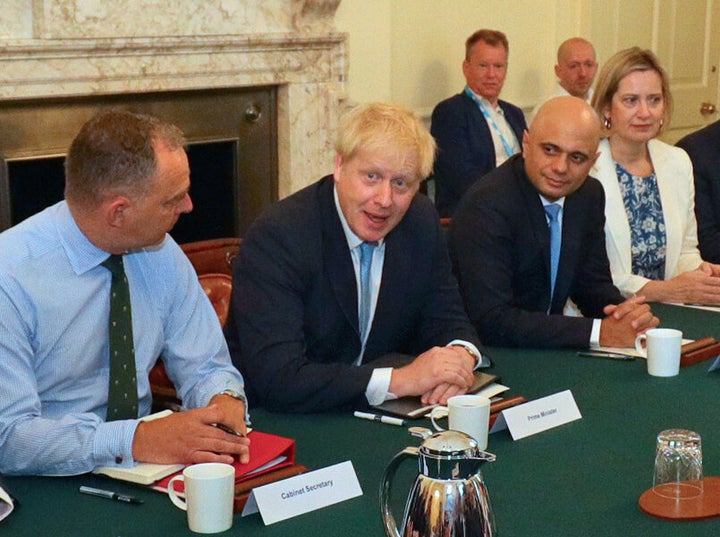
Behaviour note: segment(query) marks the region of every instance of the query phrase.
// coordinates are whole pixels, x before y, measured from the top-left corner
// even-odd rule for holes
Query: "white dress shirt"
[[[377,405],[387,400],[398,398],[389,391],[393,367],[383,367],[374,369],[365,392],[369,405]],[[367,338],[371,330],[382,278],[385,253],[385,241],[381,239],[373,251],[373,255],[369,278],[369,283],[371,287],[371,294],[370,313],[368,321],[369,329],[364,337]],[[350,251],[354,269],[358,294],[358,315],[360,300],[360,246],[364,241],[353,232],[349,226],[340,206],[337,191],[334,187],[334,201]],[[470,353],[479,358],[476,367],[488,366],[489,362],[472,343],[461,340],[452,340],[447,346],[456,345],[465,347]],[[366,341],[362,341],[360,353],[354,364],[361,365]]]

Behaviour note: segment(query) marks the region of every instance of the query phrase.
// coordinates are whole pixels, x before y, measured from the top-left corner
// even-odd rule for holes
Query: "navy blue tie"
[[[559,262],[561,246],[561,233],[559,217],[559,213],[561,206],[557,204],[551,204],[544,207],[547,216],[549,220],[550,240],[550,259],[551,279],[550,284],[551,297],[553,296]]]
[[[102,263],[112,274],[111,285],[109,327],[110,373],[108,398],[107,421],[138,418],[138,396],[133,338],[129,287],[124,268],[122,255],[112,255]]]

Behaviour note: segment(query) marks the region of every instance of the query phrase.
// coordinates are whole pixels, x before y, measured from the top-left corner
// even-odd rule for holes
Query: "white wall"
[[[557,45],[568,37],[585,34],[588,24],[586,2],[578,0],[451,0],[444,2],[434,0],[342,0],[335,19],[338,30],[349,33],[350,67],[347,91],[350,102],[389,100],[401,103],[427,114],[439,101],[460,91],[465,83],[460,67],[464,56],[464,40],[478,28],[491,28],[506,32],[510,43],[510,66],[503,93],[503,98],[528,109],[553,91],[555,80],[553,69]]]

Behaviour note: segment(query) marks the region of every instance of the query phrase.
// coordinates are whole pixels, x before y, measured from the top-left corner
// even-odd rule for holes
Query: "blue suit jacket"
[[[451,268],[443,230],[430,200],[421,194],[415,197],[402,221],[386,237],[386,250],[380,291],[362,366],[352,366],[360,351],[356,281],[350,252],[333,199],[333,177],[327,177],[273,205],[260,216],[247,233],[234,269],[232,304],[226,328],[226,335],[234,362],[243,373],[250,403],[287,411],[318,411],[367,405],[365,390],[375,367],[404,365],[433,346],[444,346],[457,337],[480,346],[477,335],[466,315]]]
[[[688,153],[693,165],[695,192],[695,212],[697,221],[699,250],[703,259],[715,263],[720,263],[720,121],[716,121],[710,125],[683,138],[676,144]]]
[[[431,133],[435,138],[438,145],[438,153],[434,170],[436,189],[436,205],[441,217],[451,217],[461,197],[472,183],[495,168],[496,157],[490,129],[482,113],[475,102],[463,92],[439,103],[435,108],[432,115]],[[500,99],[499,104],[519,143],[522,143],[522,134],[527,127],[522,109]]]
[[[562,242],[555,292],[550,301],[550,237],[544,210],[537,191],[526,175],[522,155],[515,155],[470,188],[457,210],[450,229],[450,250],[468,313],[485,343],[492,345],[535,347],[588,347],[592,326],[592,318],[563,316],[563,309],[568,298],[572,299],[587,317],[602,318],[604,305],[625,300],[613,284],[605,247],[604,220],[604,190],[596,179],[589,177],[578,190],[565,198],[563,213]]]

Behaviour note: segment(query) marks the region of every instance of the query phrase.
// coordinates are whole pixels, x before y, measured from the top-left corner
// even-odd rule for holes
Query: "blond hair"
[[[357,106],[344,114],[340,120],[339,133],[335,146],[336,152],[344,160],[349,160],[361,150],[377,151],[393,156],[411,165],[415,171],[415,179],[422,180],[429,176],[432,171],[436,148],[435,140],[424,126],[416,113],[399,105],[384,103],[372,103]]]
[[[662,67],[657,57],[651,50],[632,47],[618,52],[609,59],[602,68],[592,100],[592,106],[601,118],[605,118],[604,111],[611,108],[612,100],[619,87],[620,82],[628,75],[633,72],[644,71],[653,71],[660,75],[664,107],[663,125],[666,129],[671,119],[673,104],[668,75]]]

